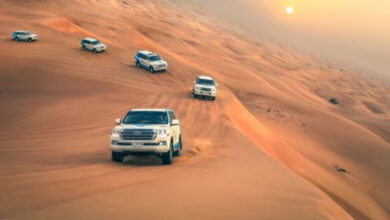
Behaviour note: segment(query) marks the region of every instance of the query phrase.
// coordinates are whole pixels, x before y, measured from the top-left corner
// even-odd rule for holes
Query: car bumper
[[[194,93],[196,95],[201,96],[216,97],[216,92],[212,92],[206,91],[195,90]]]
[[[166,66],[161,66],[163,67],[155,66],[152,68],[156,71],[165,71],[169,68]]]
[[[99,52],[105,52],[106,50],[106,48],[96,48],[96,51]]]
[[[169,145],[170,143],[169,139],[163,139],[161,138],[150,141],[143,140],[141,141],[131,140],[133,141],[122,140],[118,137],[112,137],[109,144],[112,151],[131,154],[132,153],[165,153],[169,151],[170,147]],[[162,144],[160,143],[165,143],[166,144]]]

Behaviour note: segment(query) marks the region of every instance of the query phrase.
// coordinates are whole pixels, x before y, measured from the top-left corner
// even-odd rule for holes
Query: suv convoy
[[[35,41],[38,39],[38,35],[37,34],[33,34],[27,31],[14,31],[13,33],[12,31],[11,39],[17,41],[26,41],[30,42]]]
[[[83,38],[81,41],[81,45],[83,50],[87,50],[91,51],[95,53],[99,52],[103,52],[106,51],[107,48],[105,44],[102,43],[98,40],[91,38]]]
[[[216,97],[217,91],[215,87],[219,85],[217,84],[216,84],[213,78],[206,76],[198,76],[194,84],[192,93],[194,98],[203,97],[208,97],[215,101]]]
[[[180,124],[174,112],[170,109],[134,109],[129,111],[123,119],[116,119],[117,126],[112,131],[110,139],[110,146],[112,153],[112,160],[116,162],[122,162],[125,155],[136,155],[153,154],[162,157],[162,164],[171,164],[174,156],[180,156],[182,148],[182,142]]]
[[[152,73],[154,73],[157,71],[165,71],[168,69],[168,65],[166,61],[164,61],[161,57],[154,53],[147,51],[141,51],[137,52],[134,58],[134,60],[136,64],[136,66],[140,68],[144,68],[148,70]]]

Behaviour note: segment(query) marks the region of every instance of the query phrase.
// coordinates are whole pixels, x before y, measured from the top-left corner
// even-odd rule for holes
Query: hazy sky
[[[373,72],[390,78],[390,0],[188,0],[193,2],[201,4],[203,8],[223,18],[240,25],[244,28],[250,29],[252,33],[260,38],[265,38],[273,40],[334,61],[338,63],[345,63],[368,72]],[[288,5],[294,8],[294,13],[289,15],[284,11]]]

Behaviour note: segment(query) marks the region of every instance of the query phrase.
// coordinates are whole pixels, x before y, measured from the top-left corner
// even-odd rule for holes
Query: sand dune
[[[169,1],[80,1],[26,1],[20,2],[0,0],[0,86],[0,219],[50,219],[57,218],[80,219],[158,218],[177,219],[238,219],[389,219],[390,208],[390,162],[390,88],[382,83],[366,79],[345,70],[321,63],[310,57],[270,43],[258,43],[247,39],[224,23],[195,9],[182,8]],[[115,118],[121,117],[129,109],[138,107],[169,107],[175,110],[181,121],[184,140],[184,154],[171,166],[161,166],[159,160],[153,157],[137,158],[128,156],[123,165],[111,163],[107,140]],[[134,67],[132,56],[139,48],[157,51],[170,63],[169,72],[154,75]],[[212,75],[220,83],[218,99],[215,103],[191,98],[190,90],[195,77],[201,74]],[[79,39],[87,36],[99,38],[108,45],[108,53],[94,54],[79,49]],[[40,41],[29,44],[9,40],[9,34],[15,29],[25,29],[39,33]],[[329,98],[338,98],[339,106],[329,103]]]

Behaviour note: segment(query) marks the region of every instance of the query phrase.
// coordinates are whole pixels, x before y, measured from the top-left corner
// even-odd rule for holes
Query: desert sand
[[[23,1],[0,0],[0,219],[270,219],[390,219],[390,90],[387,85],[320,62],[311,57],[272,43],[254,42],[225,23],[196,9],[182,8],[170,1],[121,1],[117,0]],[[130,108],[173,108],[179,117],[183,131],[184,153],[172,166],[161,166],[159,159],[151,156],[141,158],[127,157],[122,165],[111,162],[108,140],[115,119],[123,116]],[[134,66],[133,54],[141,48],[157,52],[169,62],[169,72],[153,75]],[[197,75],[212,75],[220,85],[217,101],[195,100],[191,97],[192,82]],[[80,50],[80,39],[87,36],[98,38],[109,46],[106,53],[95,54]],[[39,35],[39,41],[31,43],[10,41],[10,32],[24,28]],[[332,105],[328,100],[333,97],[338,99],[340,105]]]

